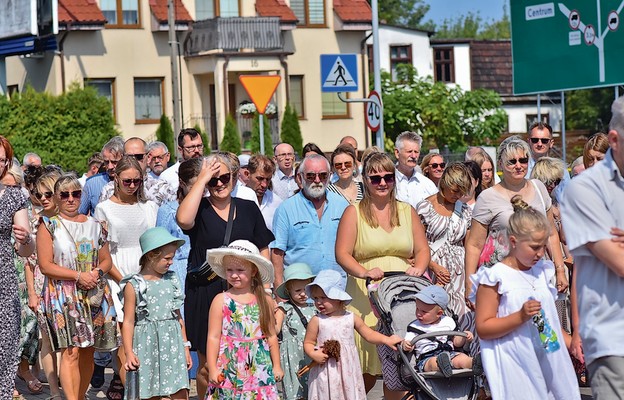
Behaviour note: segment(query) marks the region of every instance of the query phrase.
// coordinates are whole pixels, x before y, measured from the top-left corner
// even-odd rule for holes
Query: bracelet
[[[554,268],[557,270],[562,270],[564,269],[564,265],[558,265]]]
[[[80,278],[81,274],[82,271],[79,270],[75,279],[76,282],[78,282]]]
[[[193,347],[192,346],[190,341],[186,341],[184,342],[183,343],[184,347],[189,348]]]

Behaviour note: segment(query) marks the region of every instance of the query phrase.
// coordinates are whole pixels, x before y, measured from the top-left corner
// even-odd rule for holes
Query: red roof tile
[[[372,23],[372,11],[370,6],[366,0],[334,0],[333,3],[335,12],[342,21],[346,23]]]
[[[106,21],[95,0],[58,0],[58,16],[60,24],[104,24]]]
[[[149,0],[149,3],[152,13],[159,23],[167,23],[168,19],[168,0]],[[186,23],[194,21],[185,7],[181,0],[174,0],[175,8],[176,23]]]
[[[284,0],[256,0],[256,10],[259,16],[268,17],[279,17],[282,23],[297,23],[297,18],[291,8],[286,4]]]

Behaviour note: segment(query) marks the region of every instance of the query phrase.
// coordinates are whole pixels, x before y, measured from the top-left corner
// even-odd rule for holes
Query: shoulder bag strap
[[[293,301],[288,300],[288,303],[292,305],[294,310],[296,311],[305,329],[306,328],[307,330],[308,321],[306,317],[303,314],[297,305],[292,302]]]
[[[546,205],[542,194],[541,191],[535,182],[535,180],[531,178],[531,182],[534,188],[534,189],[539,197],[543,207],[546,212]]]
[[[228,246],[230,243],[231,233],[232,231],[234,215],[236,208],[235,198],[231,197],[230,207],[224,240],[223,246]]]

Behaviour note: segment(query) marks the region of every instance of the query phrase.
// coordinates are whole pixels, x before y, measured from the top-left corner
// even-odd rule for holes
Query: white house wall
[[[382,70],[390,71],[390,45],[411,45],[412,51],[412,64],[416,69],[420,77],[433,76],[433,64],[432,51],[430,45],[428,33],[422,31],[382,25],[380,28],[379,38],[380,48],[380,65]],[[367,41],[367,45],[373,45],[372,35]],[[367,35],[371,33],[370,30]]]
[[[527,123],[526,121],[527,115],[537,115],[537,104],[533,104],[531,105],[507,105],[502,108],[507,112],[509,120],[509,133],[516,134],[527,135]],[[549,123],[555,132],[561,132],[561,107],[558,105],[553,105],[542,101],[541,110],[542,115],[549,114]]]

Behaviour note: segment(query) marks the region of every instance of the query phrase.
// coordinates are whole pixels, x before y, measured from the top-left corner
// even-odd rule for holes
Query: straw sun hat
[[[248,261],[254,264],[258,269],[261,279],[263,283],[272,283],[274,280],[274,269],[272,264],[267,259],[260,255],[259,249],[252,243],[246,240],[237,240],[226,246],[207,250],[206,254],[206,258],[213,271],[222,278],[226,279],[225,267],[223,264],[223,258],[226,256],[234,256]]]

